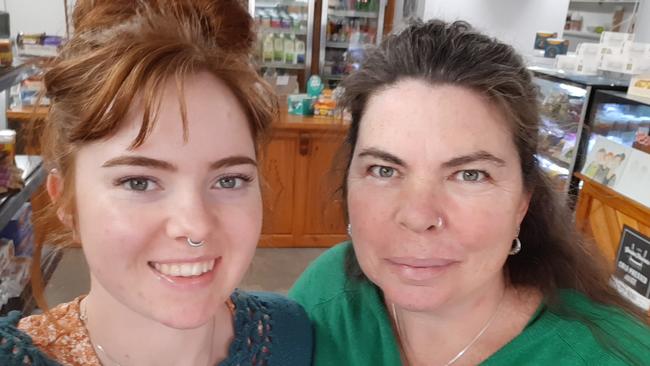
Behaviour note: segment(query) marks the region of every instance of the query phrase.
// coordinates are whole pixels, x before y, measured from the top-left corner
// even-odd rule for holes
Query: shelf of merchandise
[[[297,6],[308,7],[309,3],[306,1],[284,0],[263,0],[256,2],[257,7],[258,6],[269,7],[274,7],[279,5],[286,6]]]
[[[597,4],[601,5],[603,4],[614,5],[635,4],[639,2],[637,1],[627,1],[607,0],[602,1],[586,0],[572,0],[569,2],[574,3]]]
[[[291,64],[279,62],[263,62],[259,64],[260,67],[267,68],[285,69],[292,70],[301,70],[305,68],[305,66],[303,63]]]
[[[563,33],[564,36],[569,36],[582,38],[587,39],[599,40],[602,36],[598,33],[595,33],[591,32],[581,31],[565,30]]]
[[[570,163],[564,161],[549,154],[545,151],[539,151],[536,155],[538,159],[543,159],[550,163],[556,167],[558,168],[557,172],[561,172],[568,175],[569,173]]]
[[[349,42],[332,42],[328,41],[326,44],[326,47],[329,48],[334,48],[345,49],[349,48]]]
[[[327,13],[331,16],[345,17],[368,18],[377,18],[379,13],[375,12],[369,12],[350,10],[339,10],[329,9]]]
[[[321,76],[323,77],[322,78],[326,80],[342,80],[346,75],[341,74],[337,75],[331,75],[325,74]]]
[[[307,35],[307,30],[296,30],[289,28],[264,27],[259,27],[258,30],[259,33],[266,34],[270,33],[296,35]]]

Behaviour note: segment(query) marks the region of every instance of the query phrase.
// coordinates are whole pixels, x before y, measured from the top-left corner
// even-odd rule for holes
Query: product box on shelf
[[[627,93],[631,95],[639,96],[643,97],[650,98],[650,73],[642,75],[639,75],[632,77]]]
[[[600,43],[606,45],[618,47],[622,47],[624,43],[629,42],[634,42],[634,33],[610,32],[606,31],[601,33]]]
[[[16,213],[3,229],[0,232],[0,238],[12,241],[15,246],[15,252],[16,256],[32,256],[34,240],[33,235],[33,226],[31,220],[32,209],[30,203],[25,203]]]

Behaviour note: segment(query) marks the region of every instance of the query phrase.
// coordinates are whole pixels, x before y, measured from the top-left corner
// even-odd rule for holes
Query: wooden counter
[[[7,110],[6,115],[7,119],[19,122],[31,122],[36,116],[36,119],[46,119],[49,107],[35,107],[25,106],[25,107],[10,109]]]

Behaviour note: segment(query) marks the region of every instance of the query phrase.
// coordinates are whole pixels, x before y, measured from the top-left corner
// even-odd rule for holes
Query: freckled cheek
[[[514,216],[514,212],[506,202],[497,203],[490,201],[485,202],[477,201],[468,201],[450,204],[450,208],[447,212],[447,216],[449,221],[449,230],[453,231],[465,249],[472,251],[486,251],[497,250],[500,245],[507,246],[509,242],[509,236],[512,231],[512,224]]]

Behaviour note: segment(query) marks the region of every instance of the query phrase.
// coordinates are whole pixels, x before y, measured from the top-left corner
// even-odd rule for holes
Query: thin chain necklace
[[[496,316],[505,296],[505,289],[495,310],[491,316],[483,327],[473,339],[450,360],[444,365],[446,366],[451,365],[460,359],[479,339],[486,331],[490,326]],[[407,340],[405,335],[403,335],[399,318],[397,314],[395,304],[391,302],[393,317],[395,321],[399,340],[404,342],[404,357],[407,365],[411,364],[410,363],[406,354],[406,348],[410,348]]]
[[[112,366],[122,366],[121,364],[108,354],[100,344],[93,341],[88,330],[87,325],[88,316],[87,315],[87,310],[85,301],[84,301],[80,310],[79,318],[86,329],[88,336],[89,341],[94,350],[98,357],[97,358],[103,366],[102,358],[106,359],[110,362]],[[212,363],[213,351],[214,335],[216,327],[216,317],[213,317],[211,337],[210,344],[210,350],[209,363]],[[235,306],[229,298],[226,304],[231,314],[234,314]],[[99,356],[101,353],[102,357]]]

